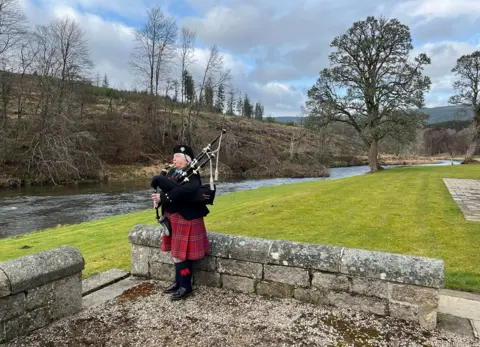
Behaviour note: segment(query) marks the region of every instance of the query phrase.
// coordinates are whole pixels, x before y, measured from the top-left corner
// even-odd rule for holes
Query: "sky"
[[[367,16],[381,16],[398,19],[410,27],[414,47],[413,56],[425,51],[433,63],[424,71],[432,80],[431,90],[426,96],[426,107],[448,106],[448,99],[453,92],[452,85],[455,78],[451,71],[460,56],[480,49],[480,0],[371,0],[367,1],[345,0],[283,0],[165,0],[161,1],[145,0],[19,0],[32,25],[45,24],[54,19],[69,16],[79,22],[89,43],[91,58],[95,66],[92,73],[107,74],[111,86],[122,89],[140,88],[139,82],[129,65],[132,51],[135,45],[134,30],[144,25],[147,8],[158,7],[167,15],[175,18],[179,28],[185,26],[195,31],[197,36],[194,62],[190,68],[194,77],[198,80],[206,63],[209,46],[217,44],[224,57],[225,66],[232,71],[232,85],[243,93],[247,93],[253,102],[260,101],[265,107],[265,116],[299,116],[306,99],[307,91],[315,82],[320,71],[329,66],[328,55],[331,51],[330,44],[335,37],[343,34],[356,21],[365,20]]]

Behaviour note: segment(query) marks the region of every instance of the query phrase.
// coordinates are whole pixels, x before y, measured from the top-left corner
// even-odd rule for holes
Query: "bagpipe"
[[[167,177],[168,172],[173,169],[173,163],[161,170],[160,174],[153,177],[151,184],[156,193],[160,193],[160,191],[166,193],[188,182],[191,176],[198,174],[199,170],[208,162],[210,162],[210,183],[201,186],[197,194],[188,201],[213,205],[216,192],[216,186],[213,182],[218,180],[218,164],[219,156],[218,154],[220,150],[222,138],[227,131],[223,128],[221,134],[211,142],[205,146],[199,154],[193,158],[191,162],[187,164],[188,165],[172,178]],[[156,217],[159,223],[164,223],[164,217],[159,215],[158,209],[160,205],[156,206]],[[212,159],[216,158],[215,177],[213,177],[212,170]],[[212,146],[218,141],[218,147],[214,150],[212,150]]]

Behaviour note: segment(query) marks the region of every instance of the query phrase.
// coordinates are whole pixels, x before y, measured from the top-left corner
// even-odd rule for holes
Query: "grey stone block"
[[[411,304],[399,302],[390,302],[389,307],[390,315],[393,317],[404,320],[416,322],[423,328],[427,330],[434,330],[437,325],[437,312],[435,308],[418,306],[418,305]]]
[[[245,293],[255,293],[255,280],[249,278],[236,276],[232,276],[224,274],[222,274],[221,279],[223,286],[223,288]]]
[[[231,235],[212,232],[208,232],[208,237],[210,245],[211,250],[209,255],[217,257],[228,258],[229,254],[230,246],[236,236]]]
[[[85,262],[83,257],[79,250],[70,246],[61,247],[30,255],[25,256],[0,263],[0,267],[5,273],[10,281],[12,293],[18,293],[71,275],[80,272],[84,269]]]
[[[109,285],[117,282],[130,276],[130,273],[122,270],[113,268],[106,271],[90,277],[82,281],[82,296],[84,296],[101,289]]]
[[[21,336],[38,329],[46,326],[52,322],[52,317],[50,309],[47,307],[43,307],[27,313],[19,317],[13,319],[5,323],[5,334],[6,340],[10,340],[16,337]]]
[[[230,246],[229,254],[229,258],[239,260],[250,261],[248,262],[266,263],[268,259],[269,250],[271,245],[273,241],[264,239],[247,237],[237,236],[233,240]]]
[[[8,296],[0,299],[0,322],[3,322],[15,317],[21,315],[25,313],[25,293],[22,292],[17,294]]]
[[[433,330],[436,328],[437,324],[437,313],[436,309],[432,309],[427,307],[419,307],[419,323],[421,327],[427,330]]]
[[[42,306],[47,306],[52,304],[54,300],[54,282],[51,282],[44,285],[27,291],[26,296],[26,311],[30,311]]]
[[[440,259],[427,258],[396,254],[354,249],[345,249],[341,261],[341,272],[348,275],[373,278],[402,283],[419,285],[436,288],[443,287],[444,281],[444,261]]]
[[[391,300],[410,303],[424,306],[434,308],[438,307],[439,299],[439,290],[437,289],[422,287],[411,285],[404,285],[391,283],[389,284],[390,296]]]
[[[81,311],[82,307],[82,287],[81,272],[71,276],[57,281],[53,283],[54,287],[54,301],[52,307],[52,318],[56,320],[57,319],[73,315]]]
[[[339,272],[339,267],[342,248],[333,246],[302,243],[287,241],[273,241],[269,254],[269,263],[288,266],[310,268],[322,271],[333,272]]]
[[[286,298],[293,297],[294,287],[290,285],[284,283],[272,282],[267,282],[264,281],[257,283],[257,294],[266,296],[271,297]]]
[[[155,262],[152,262],[150,266],[150,274],[151,278],[156,279],[158,279],[166,281],[173,281],[175,278],[175,269],[174,265]]]
[[[295,288],[294,293],[294,298],[301,301],[313,304],[326,305],[331,305],[330,299],[329,299],[327,291],[323,290],[320,290],[316,288]]]
[[[312,286],[323,290],[344,291],[349,291],[349,280],[347,276],[320,272],[314,272],[312,280]]]
[[[204,271],[209,271],[211,272],[216,271],[217,267],[217,262],[216,257],[209,256],[205,256],[204,258],[197,260],[193,262],[193,270],[195,271],[199,270]]]
[[[261,279],[263,274],[263,265],[258,263],[254,263],[243,261],[229,259],[225,259],[219,258],[218,261],[218,272],[223,273],[257,279]]]
[[[6,296],[10,295],[11,291],[10,286],[10,282],[8,278],[4,272],[0,268],[0,298]]]
[[[411,321],[418,321],[418,306],[416,305],[406,303],[396,302],[390,302],[389,305],[389,310],[390,314],[392,317],[404,320]]]
[[[352,281],[351,292],[368,296],[372,296],[385,299],[388,299],[388,282],[380,280],[366,278],[354,277],[353,276]]]
[[[338,307],[343,308],[349,308],[354,310],[368,312],[380,315],[387,315],[388,311],[388,301],[373,297],[370,297],[348,293],[336,292],[329,292],[327,296],[331,304]]]
[[[162,251],[159,249],[154,248],[150,248],[151,258],[150,257],[150,262],[157,262],[169,264],[174,264],[174,262],[170,252]]]
[[[5,323],[1,322],[0,323],[0,344],[6,341],[5,327]]]
[[[151,252],[154,248],[133,244],[131,250],[131,274],[140,277],[150,277],[150,271],[149,267],[151,256]]]
[[[221,276],[218,272],[213,272],[198,270],[199,271],[194,271],[193,276],[193,282],[195,285],[199,285],[213,287],[217,287],[217,288],[221,287]]]
[[[264,272],[264,280],[271,281],[289,284],[302,287],[309,287],[310,283],[309,271],[301,268],[296,268],[284,266],[270,265],[265,265]]]
[[[164,226],[159,224],[155,226],[151,225],[136,225],[131,229],[128,237],[128,241],[133,244],[155,248],[159,249],[161,240],[160,241],[162,231],[164,231]]]

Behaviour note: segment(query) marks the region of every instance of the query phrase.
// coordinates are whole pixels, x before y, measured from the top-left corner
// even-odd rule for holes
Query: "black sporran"
[[[170,236],[172,232],[171,224],[168,217],[163,215],[158,219],[158,223],[164,225],[167,230],[167,232],[165,234],[168,236]]]

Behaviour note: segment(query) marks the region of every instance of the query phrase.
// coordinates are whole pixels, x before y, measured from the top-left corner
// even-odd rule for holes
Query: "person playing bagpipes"
[[[204,218],[209,212],[205,202],[198,198],[202,196],[202,183],[200,175],[195,168],[196,160],[192,148],[186,145],[178,145],[173,148],[173,167],[169,170],[164,169],[162,174],[153,178],[152,187],[157,188],[157,186],[163,187],[162,192],[152,194],[152,199],[157,210],[157,220],[166,222],[170,231],[169,235],[162,235],[160,249],[170,253],[175,264],[175,282],[165,288],[164,293],[170,294],[172,300],[180,300],[192,294],[192,261],[204,258],[210,251],[210,245],[207,234]],[[190,167],[189,175],[186,180],[182,175]],[[158,207],[161,206],[162,218],[158,214]]]

